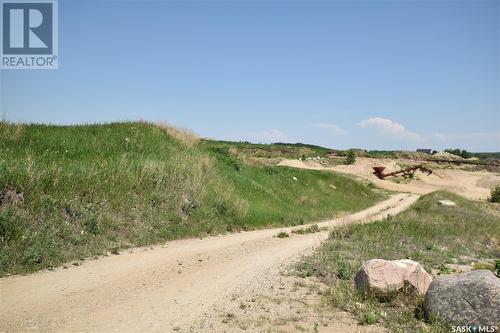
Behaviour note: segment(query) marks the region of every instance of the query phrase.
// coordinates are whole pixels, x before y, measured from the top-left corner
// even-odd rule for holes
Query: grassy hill
[[[0,122],[0,274],[29,272],[127,247],[150,244],[171,239],[274,226],[301,224],[368,207],[382,197],[367,186],[337,174],[268,166],[235,153],[236,148],[269,150],[278,147],[290,154],[316,154],[317,147],[282,145],[252,147],[248,144],[200,140],[188,132],[165,126],[145,123],[124,123],[78,126],[14,125]]]

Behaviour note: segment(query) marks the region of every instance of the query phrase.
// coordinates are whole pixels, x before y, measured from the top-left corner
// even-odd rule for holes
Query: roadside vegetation
[[[274,237],[281,238],[286,238],[290,237],[289,233],[288,233],[285,231],[281,231]]]
[[[498,274],[500,263],[500,211],[497,205],[470,201],[457,195],[446,192],[437,192],[424,196],[409,210],[399,215],[376,223],[346,226],[334,230],[328,240],[312,255],[302,259],[295,269],[299,276],[315,276],[330,286],[329,291],[323,295],[324,302],[335,311],[339,309],[352,313],[358,320],[360,324],[382,323],[392,332],[449,332],[449,328],[444,327],[439,323],[426,323],[423,318],[422,306],[423,298],[410,289],[394,295],[382,303],[375,298],[354,290],[352,279],[363,262],[375,258],[391,260],[408,258],[421,263],[427,271],[435,274],[447,274],[455,271],[475,269],[488,269]],[[444,207],[439,205],[438,200],[449,199],[456,203],[456,207]]]
[[[102,254],[117,253],[123,248],[158,243],[166,240],[275,226],[291,226],[333,217],[338,214],[363,209],[382,199],[383,195],[360,183],[338,174],[265,165],[240,154],[238,149],[255,149],[249,144],[201,140],[191,133],[160,124],[140,123],[123,123],[77,126],[16,125],[2,122],[0,128],[0,275],[30,272]],[[259,151],[274,151],[277,146],[285,156],[314,156],[322,149],[314,146],[277,144],[271,146],[259,145]]]
[[[327,230],[327,228],[325,227],[319,227],[318,224],[314,224],[304,228],[299,228],[291,231],[292,233],[299,234],[306,234],[315,233]]]
[[[490,202],[495,203],[500,203],[500,185],[496,185],[491,191],[490,197],[488,198]]]

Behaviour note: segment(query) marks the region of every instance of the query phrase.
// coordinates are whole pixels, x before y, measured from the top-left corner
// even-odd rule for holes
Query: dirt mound
[[[325,168],[319,163],[313,161],[309,161],[295,160],[286,159],[281,161],[281,162],[276,165],[281,166],[286,166],[296,168],[306,169],[315,170],[320,170]]]
[[[446,152],[440,152],[433,155],[432,156],[437,159],[452,160],[462,160],[464,159],[460,156]]]

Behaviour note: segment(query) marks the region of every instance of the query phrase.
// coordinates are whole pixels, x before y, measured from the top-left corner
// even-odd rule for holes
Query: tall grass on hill
[[[298,224],[364,208],[382,197],[366,186],[336,174],[264,166],[259,164],[249,164],[233,154],[228,143],[221,145],[214,141],[207,145],[191,134],[168,127],[145,123],[122,123],[76,126],[17,125],[0,123],[0,274],[29,272],[104,253],[113,249],[150,244],[172,239],[213,234],[236,230]],[[335,184],[336,190],[332,190],[329,184]]]

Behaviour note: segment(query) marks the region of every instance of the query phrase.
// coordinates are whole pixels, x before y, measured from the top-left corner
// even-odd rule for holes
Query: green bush
[[[347,158],[346,156],[345,164],[350,165],[355,163],[356,159],[356,155],[354,151],[353,150],[349,150],[347,153]]]

